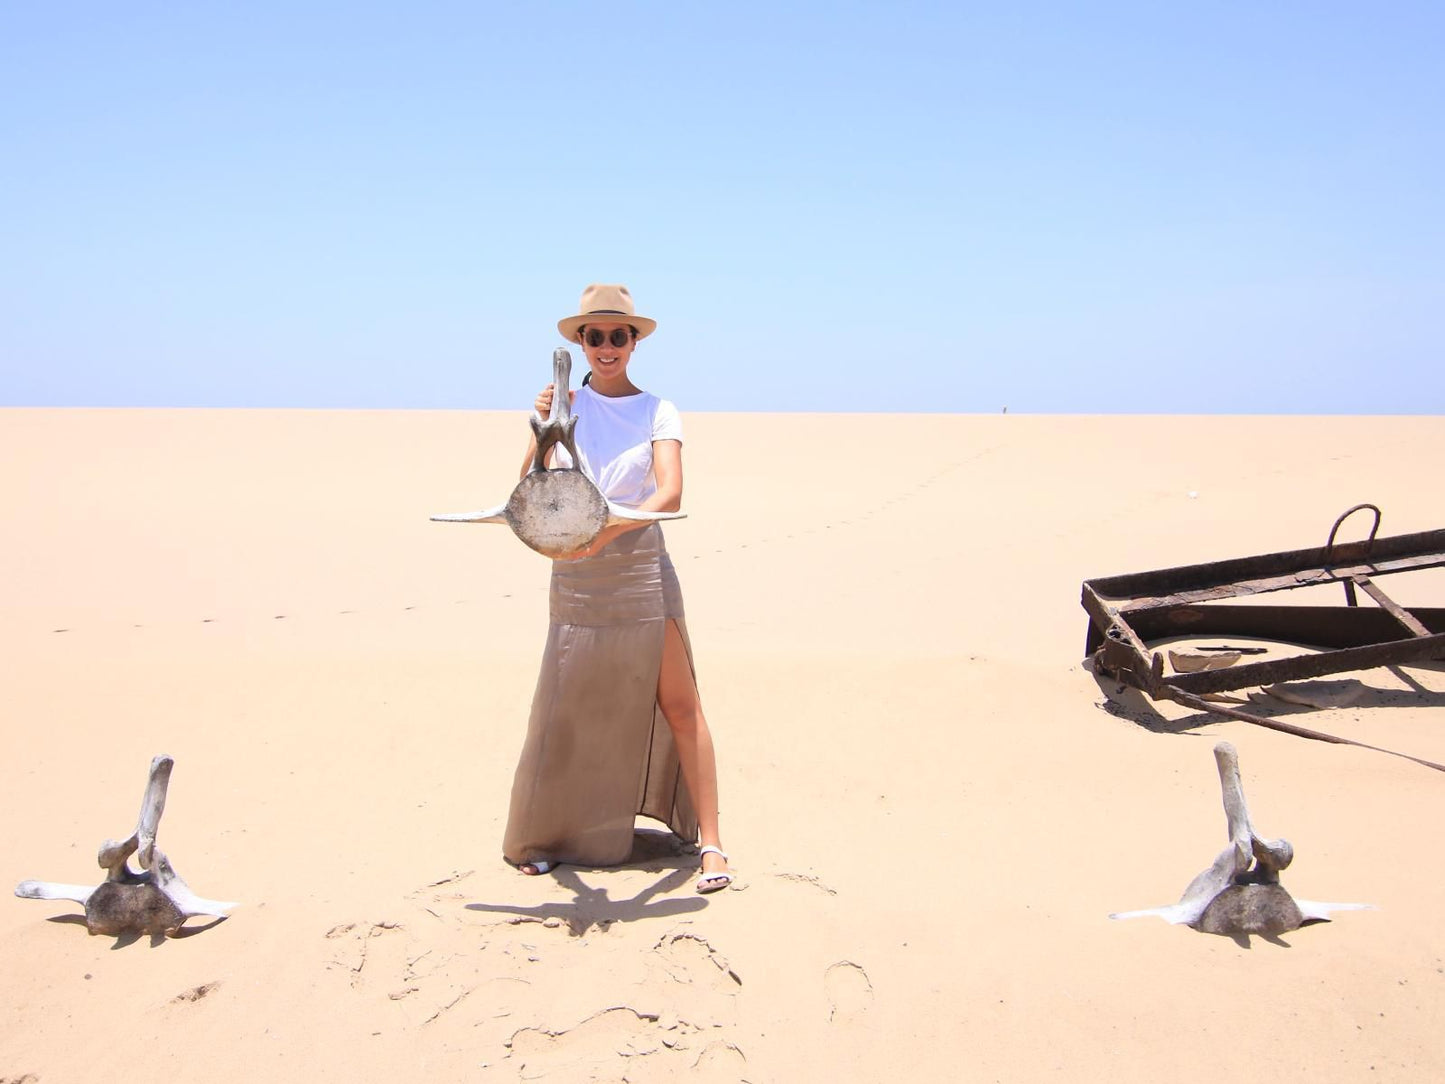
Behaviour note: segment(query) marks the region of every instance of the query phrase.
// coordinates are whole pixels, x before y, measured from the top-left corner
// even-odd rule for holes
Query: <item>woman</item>
[[[705,893],[727,887],[733,879],[719,840],[715,753],[697,690],[678,583],[658,523],[643,521],[606,527],[590,547],[554,562],[550,598],[551,622],[525,743],[514,781],[503,855],[527,874],[545,873],[559,862],[613,866],[631,854],[634,818],[639,813],[661,820],[688,842],[700,838],[702,868],[696,888]],[[677,511],[682,498],[681,421],[673,404],[638,389],[627,372],[637,341],[652,333],[657,322],[637,315],[625,285],[591,285],[584,290],[578,314],[558,321],[562,337],[582,345],[591,370],[589,382],[572,394],[576,444],[582,468],[612,502],[646,511]],[[538,415],[549,415],[554,388],[548,384],[534,402]],[[557,466],[573,465],[566,449],[556,446]],[[536,453],[534,437],[522,466],[525,475]]]

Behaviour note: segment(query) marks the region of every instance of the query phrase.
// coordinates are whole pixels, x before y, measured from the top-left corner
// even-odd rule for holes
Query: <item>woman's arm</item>
[[[639,511],[680,511],[683,489],[683,478],[680,441],[671,439],[652,441],[653,469],[657,488],[656,492],[638,506]]]

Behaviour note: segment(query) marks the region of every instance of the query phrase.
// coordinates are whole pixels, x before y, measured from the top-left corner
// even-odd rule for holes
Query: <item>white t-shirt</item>
[[[620,397],[601,396],[585,385],[578,389],[572,409],[578,419],[574,433],[582,468],[608,499],[624,507],[635,508],[657,491],[653,467],[652,442],[656,440],[682,440],[681,418],[674,404],[646,392]],[[554,464],[565,468],[573,465],[569,453],[559,443]]]

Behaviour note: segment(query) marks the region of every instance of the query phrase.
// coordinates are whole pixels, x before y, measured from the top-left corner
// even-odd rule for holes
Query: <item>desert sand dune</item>
[[[7,876],[94,883],[96,842],[132,824],[152,755],[176,758],[161,841],[199,892],[240,903],[227,920],[169,941],[88,936],[74,904],[14,899],[0,908],[0,1080],[91,1081],[131,1064],[176,1081],[329,1080],[666,1080],[693,1069],[701,1081],[906,1080],[1431,1080],[1445,1075],[1445,879],[1433,869],[1445,776],[1396,757],[1304,740],[1102,689],[1081,663],[1086,619],[1077,599],[1083,578],[1321,544],[1336,514],[1362,500],[1383,507],[1385,535],[1445,526],[1434,465],[1445,437],[1441,418],[688,415],[686,519],[665,528],[685,591],[701,686],[719,747],[724,837],[740,882],[705,899],[690,890],[697,859],[646,833],[629,867],[523,878],[500,860],[501,825],[546,626],[547,562],[500,528],[429,523],[429,513],[479,506],[512,484],[527,433],[522,413],[246,411],[0,410],[0,551],[6,571],[1,627]],[[1297,896],[1377,905],[1249,947],[1150,919],[1116,924],[1109,913],[1170,901],[1224,843],[1213,743],[1237,745],[1255,818],[1296,848],[1284,882]],[[1445,665],[1356,673],[1364,694],[1337,708],[1277,707],[1306,725],[1445,762]],[[1386,581],[1402,604],[1445,606],[1445,569]]]

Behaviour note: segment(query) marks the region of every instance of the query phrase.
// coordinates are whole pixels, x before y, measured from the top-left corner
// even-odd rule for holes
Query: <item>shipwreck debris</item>
[[[135,832],[123,841],[107,840],[100,847],[97,860],[108,876],[96,887],[30,880],[21,882],[14,891],[17,897],[48,900],[65,899],[84,905],[87,928],[94,935],[146,934],[174,936],[188,918],[204,915],[223,917],[238,904],[205,899],[195,895],[154,841],[164,807],[174,759],[164,754],[153,758]],[[135,853],[143,869],[139,873],[130,869],[129,858]]]
[[[1280,883],[1278,874],[1293,862],[1293,847],[1287,840],[1262,838],[1254,829],[1243,793],[1236,749],[1229,741],[1214,746],[1229,834],[1229,843],[1210,867],[1193,878],[1177,904],[1109,915],[1113,920],[1155,915],[1173,924],[1185,924],[1203,932],[1235,936],[1252,934],[1275,936],[1314,922],[1328,921],[1331,911],[1369,909],[1370,904],[1326,903],[1294,899]]]
[[[1111,676],[1159,701],[1165,699],[1285,732],[1337,743],[1376,747],[1216,705],[1203,697],[1229,690],[1258,687],[1385,665],[1445,659],[1445,608],[1402,607],[1376,583],[1382,576],[1445,566],[1445,529],[1376,538],[1382,514],[1374,504],[1360,504],[1349,509],[1336,520],[1324,546],[1088,580],[1083,582],[1081,603],[1089,616],[1085,650],[1096,674]],[[1217,667],[1204,663],[1166,676],[1163,655],[1146,647],[1148,641],[1179,637],[1240,636],[1320,647],[1320,651]],[[1344,585],[1345,606],[1232,605],[1220,601],[1331,583]],[[1336,542],[1336,535],[1345,518],[1364,509],[1375,513],[1369,537],[1357,542]],[[1356,589],[1367,594],[1376,605],[1360,606]],[[1408,756],[1429,767],[1445,771],[1445,765]]]

